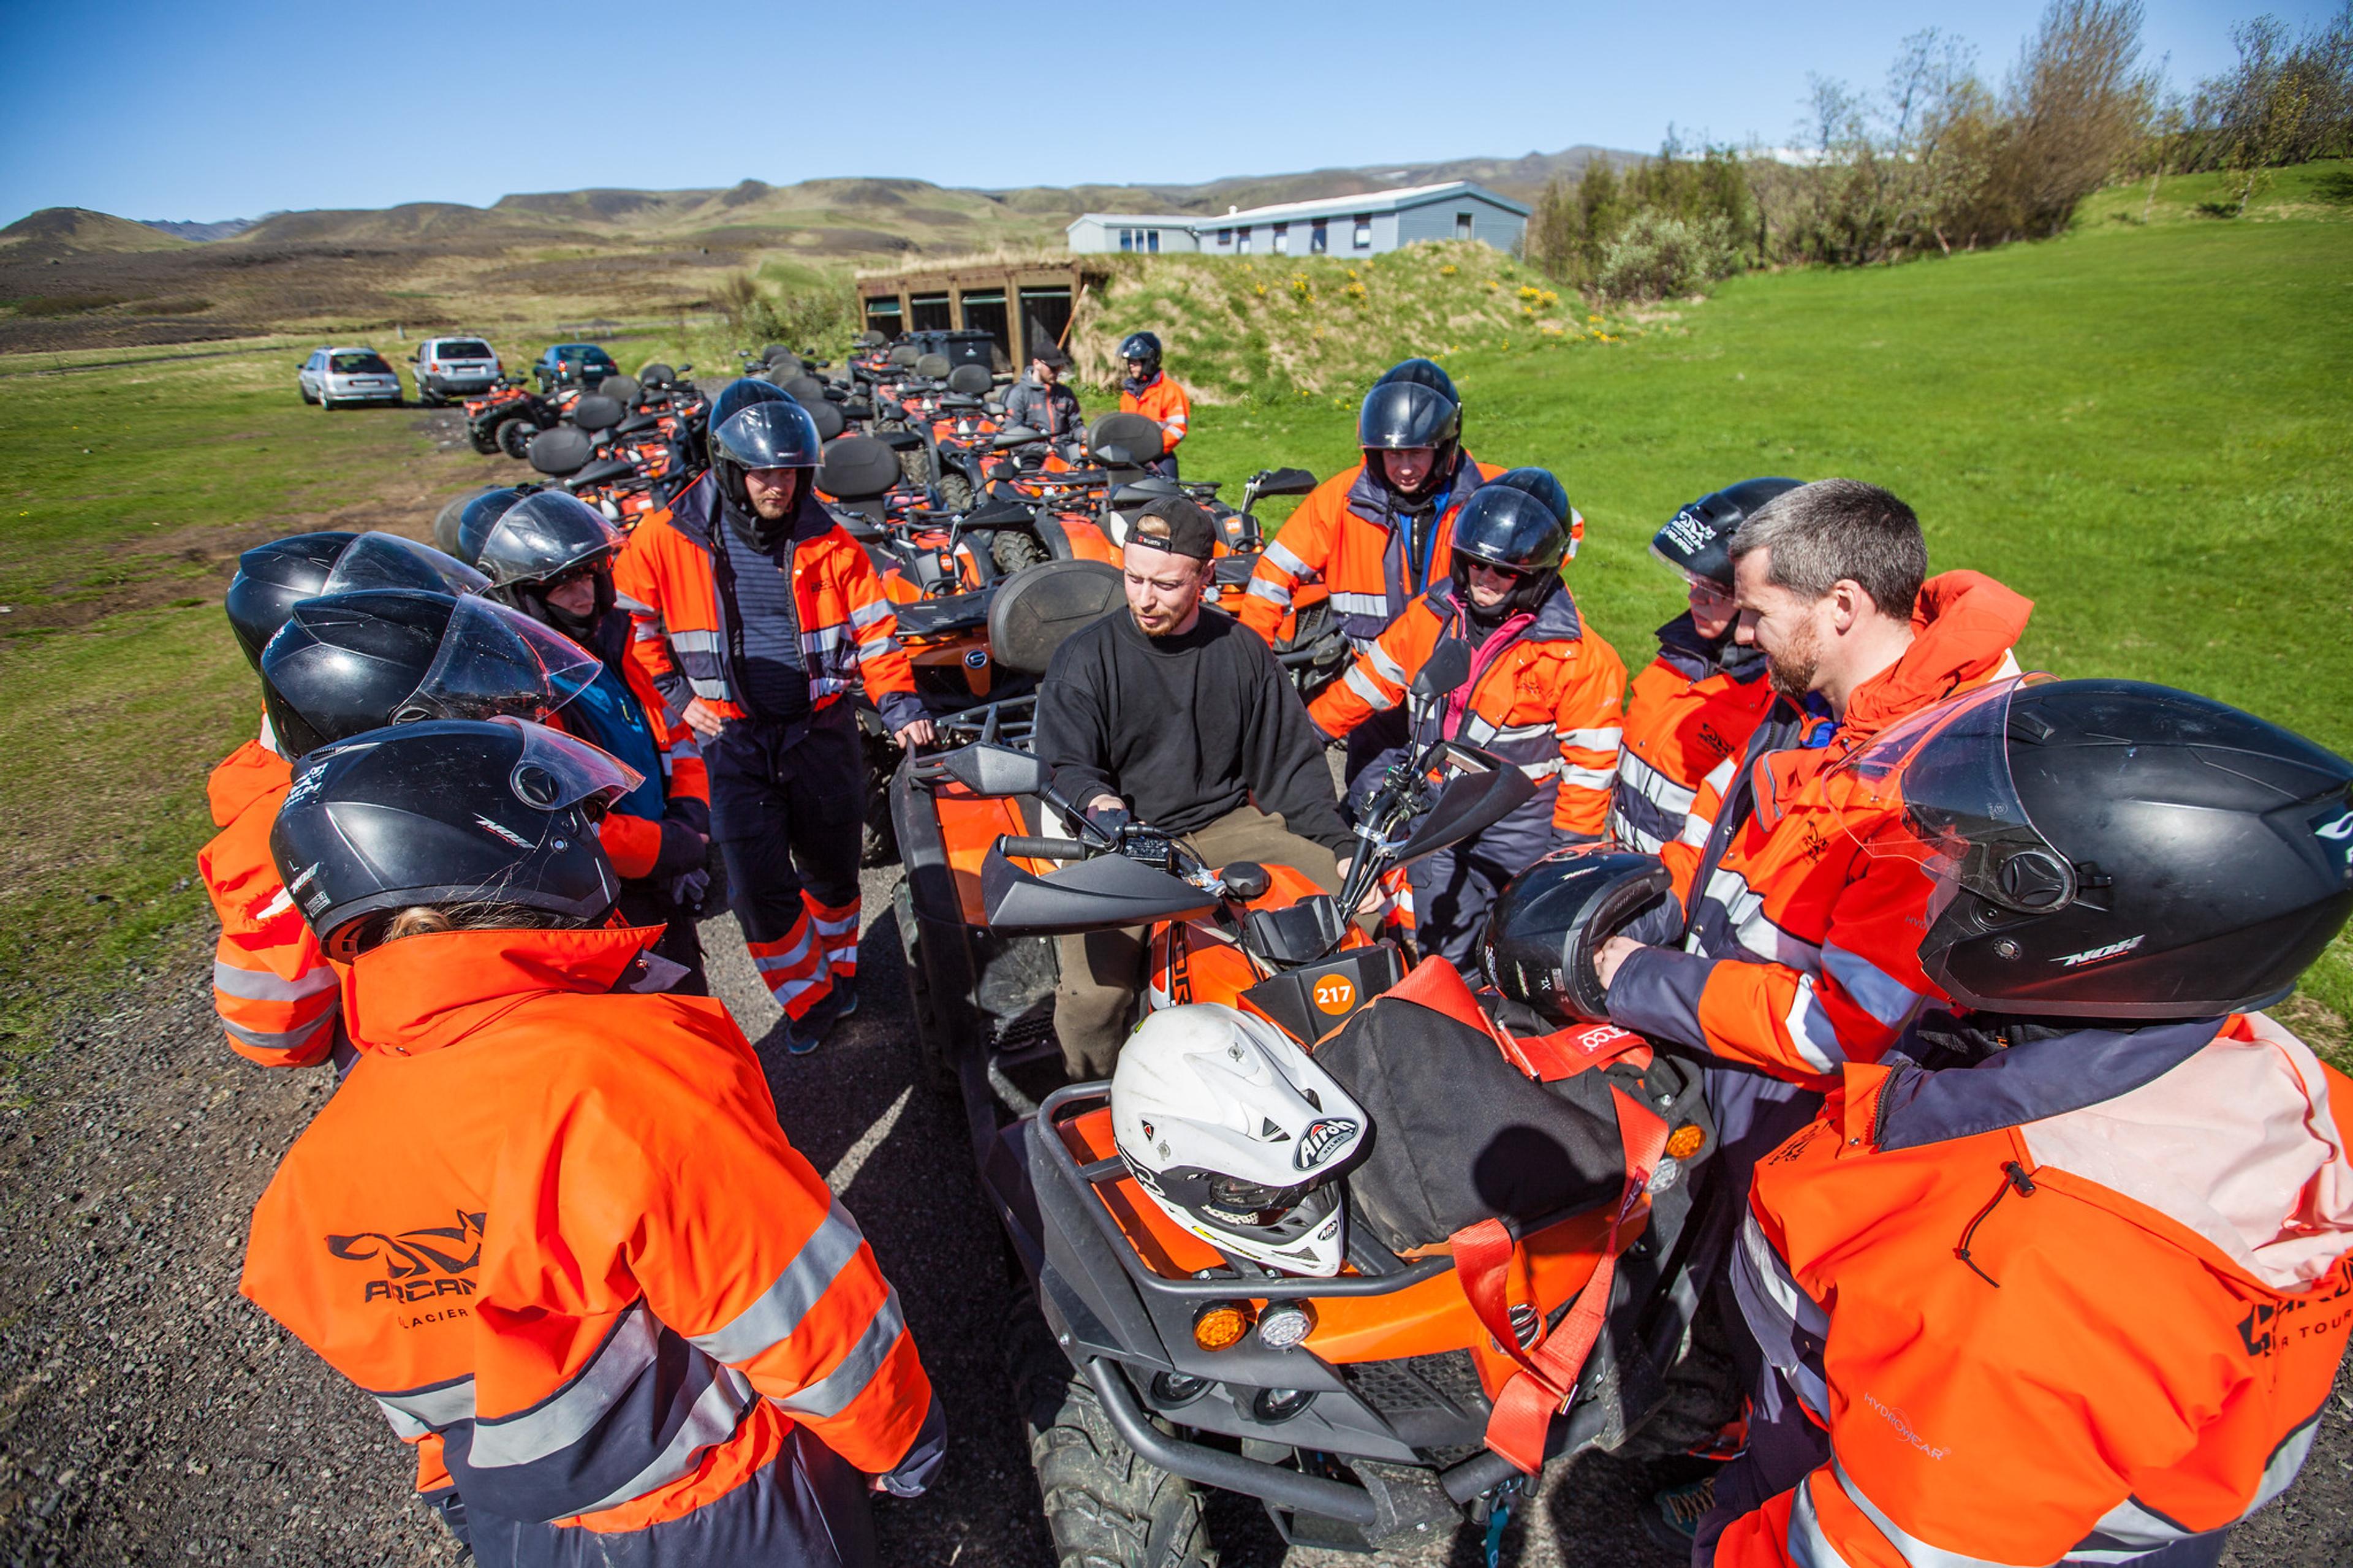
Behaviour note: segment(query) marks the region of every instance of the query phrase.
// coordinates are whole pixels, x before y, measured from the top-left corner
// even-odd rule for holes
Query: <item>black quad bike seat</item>
[[[870,436],[842,436],[827,446],[817,480],[818,489],[842,501],[865,500],[883,496],[900,482],[903,471],[891,445]]]
[[[1099,417],[1089,433],[1089,454],[1108,466],[1140,468],[1162,456],[1163,434],[1157,423],[1137,414],[1112,413]]]
[[[937,353],[926,353],[919,356],[913,365],[915,374],[925,379],[942,381],[948,377],[954,367],[947,355]]]
[[[575,402],[570,413],[571,422],[581,429],[593,432],[608,430],[619,425],[628,414],[627,405],[619,400],[599,393],[584,395]]]
[[[783,384],[783,390],[792,398],[808,408],[827,400],[828,389],[826,383],[818,377],[803,373]]]
[[[597,395],[614,399],[626,409],[635,405],[643,395],[643,385],[638,378],[624,374],[617,374],[602,378],[594,390]]]
[[[847,421],[839,405],[820,398],[815,404],[802,405],[807,409],[821,440],[830,440],[842,436],[847,426]]]
[[[1083,560],[1060,560],[1033,564],[1017,572],[996,587],[987,619],[991,655],[997,665],[1023,674],[1042,675],[1055,651],[1067,637],[1111,614],[1124,611],[1125,600],[1122,574],[1105,563]]]
[[[951,391],[971,396],[979,396],[988,392],[993,384],[993,379],[988,370],[982,365],[968,363],[957,366],[947,375],[947,384]]]
[[[528,459],[533,469],[552,477],[570,475],[583,468],[594,455],[595,443],[587,432],[573,426],[559,426],[541,432],[531,439],[528,449]]]

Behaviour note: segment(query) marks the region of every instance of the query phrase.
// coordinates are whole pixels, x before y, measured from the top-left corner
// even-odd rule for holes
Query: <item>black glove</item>
[[[668,879],[702,868],[707,852],[706,840],[703,835],[684,823],[670,817],[662,819],[660,846],[650,876],[655,880]]]
[[[1133,814],[1123,806],[1091,807],[1084,814],[1088,822],[1110,838],[1116,839],[1122,831],[1134,821]]]

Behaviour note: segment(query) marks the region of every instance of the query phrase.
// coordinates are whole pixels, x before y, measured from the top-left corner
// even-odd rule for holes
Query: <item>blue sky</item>
[[[2000,76],[2039,16],[2042,0],[1984,0],[1967,5],[1847,0],[1798,6],[1718,0],[1646,5],[1358,0],[1344,5],[1183,0],[1128,11],[1051,0],[1026,7],[1042,20],[1033,37],[1012,37],[1020,4],[605,4],[598,0],[204,5],[98,0],[72,5],[0,0],[13,64],[0,106],[0,223],[46,205],[81,205],[132,217],[215,219],[286,209],[442,200],[484,205],[503,194],[600,185],[668,188],[848,174],[908,175],[959,185],[1199,180],[1229,174],[1553,150],[1580,142],[1651,150],[1669,125],[1728,140],[1788,141],[1812,72],[1875,86],[1906,34],[1935,26],[1974,44],[1989,79]],[[2296,27],[2336,10],[2337,0],[2147,0],[2147,48],[2182,87],[2228,64],[2230,25],[2267,8]]]

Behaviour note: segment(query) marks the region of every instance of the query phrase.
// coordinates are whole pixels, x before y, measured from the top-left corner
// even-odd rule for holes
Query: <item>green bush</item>
[[[1719,214],[1687,219],[1669,216],[1656,210],[1644,210],[1630,220],[1605,251],[1595,283],[1606,298],[1627,301],[1648,301],[1700,291],[1738,269],[1742,260],[1728,222]]]

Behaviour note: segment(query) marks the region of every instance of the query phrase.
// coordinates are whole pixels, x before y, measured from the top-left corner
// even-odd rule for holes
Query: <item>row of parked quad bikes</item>
[[[1079,440],[1055,444],[1039,431],[1003,421],[999,375],[866,333],[839,365],[777,345],[743,356],[742,373],[772,382],[807,409],[827,445],[817,488],[833,515],[868,551],[897,614],[920,692],[936,718],[1031,690],[1061,629],[1108,603],[1129,521],[1155,498],[1183,493],[1206,506],[1219,521],[1218,602],[1235,609],[1265,540],[1251,509],[1261,497],[1305,495],[1316,479],[1296,468],[1261,471],[1246,483],[1239,510],[1218,500],[1219,484],[1169,481],[1145,469],[1162,447],[1158,426],[1136,415],[1105,414]],[[559,384],[542,395],[511,377],[463,406],[475,449],[520,458],[536,471],[518,490],[557,487],[589,503],[626,531],[681,491],[705,469],[707,397],[679,366],[652,362],[634,374]],[[1308,697],[1344,670],[1347,651],[1319,586],[1302,594],[1276,644],[1278,656]],[[862,714],[874,779],[863,850],[869,866],[894,859],[897,846],[881,787],[900,761],[876,714]],[[435,521],[435,543],[455,552],[459,519],[477,489],[450,498]],[[1002,591],[1024,573],[1038,578],[1012,595]]]
[[[1703,1446],[1730,1415],[1714,1351],[1694,1334],[1690,1252],[1696,1172],[1713,1151],[1694,1072],[1633,1038],[1545,1055],[1546,1021],[1514,1020],[1525,1062],[1506,1062],[1487,1032],[1459,1028],[1381,1043],[1416,1013],[1357,1014],[1386,992],[1442,1008],[1449,969],[1406,970],[1399,949],[1344,919],[1381,877],[1480,831],[1531,798],[1525,775],[1484,752],[1441,741],[1391,771],[1362,812],[1371,836],[1337,899],[1283,867],[1207,867],[1145,824],[1107,837],[1069,808],[1031,752],[1036,680],[1063,637],[1124,603],[1115,562],[1132,517],[1157,496],[1188,494],[1219,520],[1219,593],[1231,605],[1264,542],[1251,507],[1263,496],[1305,494],[1316,480],[1295,468],[1258,472],[1234,509],[1211,486],[1148,476],[1160,432],[1148,420],[1112,414],[1064,447],[1003,420],[990,371],[866,338],[841,368],[776,347],[744,363],[805,405],[828,440],[818,488],[880,570],[940,736],[925,755],[900,756],[869,714],[869,859],[904,865],[892,901],[914,1027],[932,1070],[960,1097],[979,1184],[1004,1227],[1018,1291],[1005,1344],[1059,1562],[1132,1568],[1205,1568],[1213,1562],[1201,1492],[1214,1488],[1258,1499],[1285,1541],[1361,1551],[1447,1536],[1496,1563],[1504,1524],[1541,1461],[1594,1448],[1655,1457]],[[1510,1100],[1507,1132],[1551,1128],[1567,1141],[1531,1166],[1559,1173],[1511,1198],[1512,1263],[1460,1280],[1433,1216],[1491,1199],[1430,1189],[1403,1126],[1352,1176],[1344,1270],[1317,1278],[1228,1255],[1148,1200],[1113,1146],[1107,1084],[1063,1084],[1051,1025],[1059,932],[1147,926],[1150,1007],[1242,1006],[1337,1068],[1356,1059],[1356,1090],[1377,1121],[1409,1102]],[[705,399],[678,371],[658,364],[538,399],[507,389],[468,406],[478,446],[522,451],[546,486],[562,486],[628,528],[702,471]],[[1347,652],[1323,602],[1304,595],[1276,651],[1310,695],[1342,671]],[[1514,1388],[1559,1409],[1503,1455],[1489,1428]],[[1469,677],[1466,647],[1419,674],[1410,702],[1422,714]],[[1629,1115],[1656,1125],[1649,1181],[1632,1175],[1620,1140]],[[436,531],[448,548],[471,491],[451,500]],[[1440,1169],[1484,1170],[1468,1150]],[[1050,812],[1079,837],[1050,837]]]

